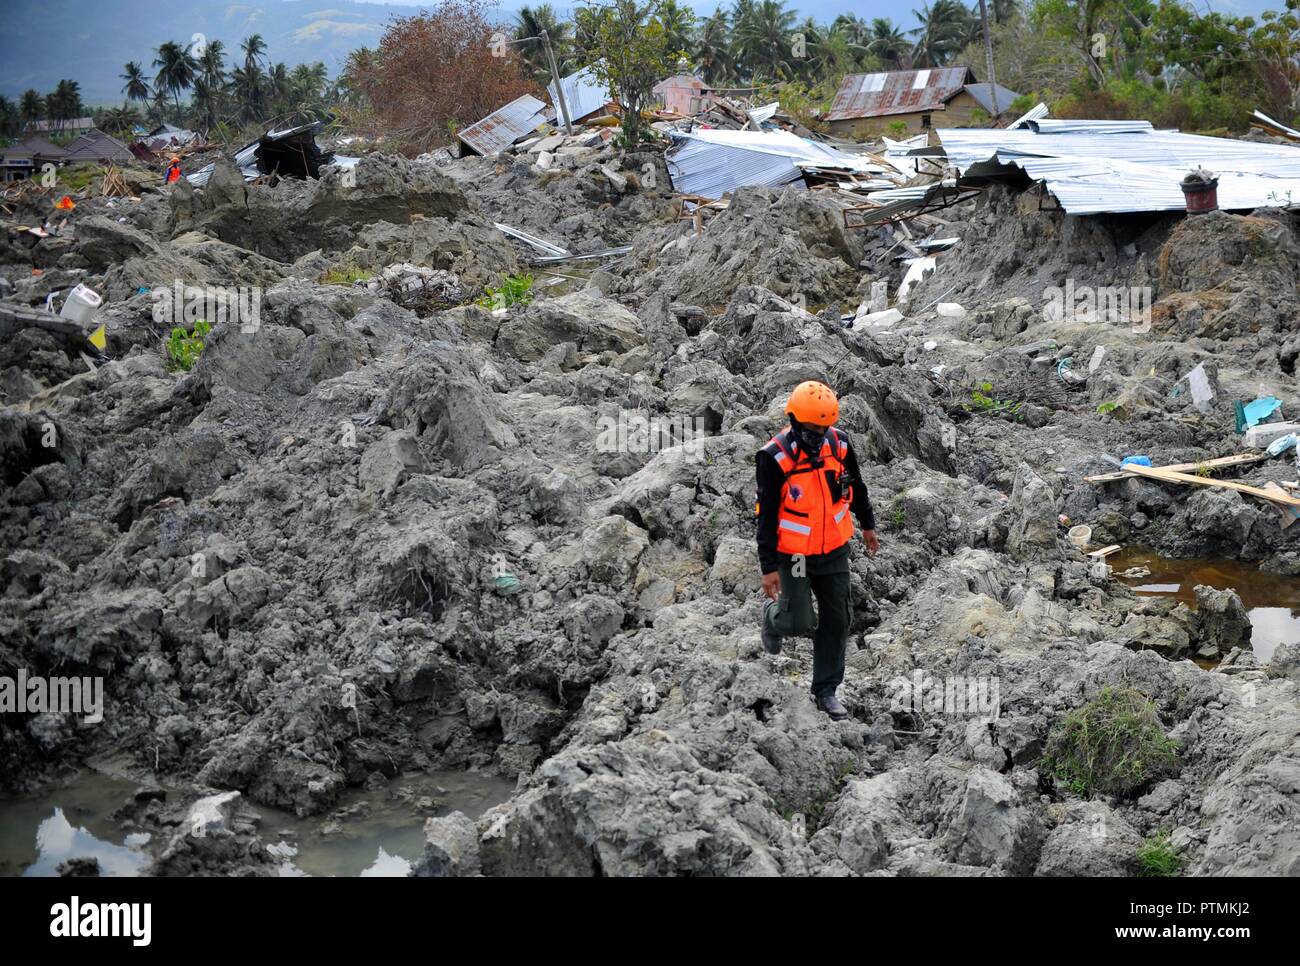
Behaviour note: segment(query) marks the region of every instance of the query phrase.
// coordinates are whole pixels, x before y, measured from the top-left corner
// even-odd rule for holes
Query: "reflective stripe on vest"
[[[794,522],[788,519],[780,519],[778,523],[779,529],[787,530],[806,535],[810,535],[812,531],[811,527],[805,526]]]

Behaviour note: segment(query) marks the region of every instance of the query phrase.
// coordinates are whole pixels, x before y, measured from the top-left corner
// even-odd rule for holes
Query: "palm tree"
[[[42,117],[45,112],[45,100],[35,89],[28,89],[22,96],[19,108],[20,116],[25,129],[35,125]]]
[[[941,67],[953,54],[965,47],[971,31],[971,12],[957,0],[936,0],[933,4],[927,3],[918,11],[912,11],[921,25],[908,32],[918,35],[913,48],[913,63],[919,67]]]
[[[870,39],[870,33],[867,24],[854,14],[839,14],[830,26],[830,32],[844,37],[857,46],[865,47]]]
[[[159,46],[153,66],[159,69],[154,83],[157,90],[170,92],[175,102],[177,123],[183,123],[179,97],[180,91],[189,89],[192,85],[195,75],[197,65],[188,51],[176,42],[168,41]]]
[[[273,65],[267,72],[267,98],[272,107],[272,114],[279,114],[287,112],[292,91],[292,86],[286,66],[282,61]]]
[[[79,88],[79,84],[75,80],[59,80],[55,91],[46,97],[45,104],[51,120],[59,122],[57,126],[61,129],[64,122],[80,117],[82,113],[82,105]]]
[[[760,77],[773,79],[793,77],[797,72],[793,64],[792,36],[794,32],[795,14],[784,6],[783,0],[759,0],[758,4],[750,6],[736,26],[735,35],[738,56],[750,78]]]
[[[220,40],[213,40],[208,42],[199,59],[198,63],[201,76],[211,90],[216,90],[225,82],[224,45]]]
[[[239,67],[232,71],[232,83],[239,96],[243,113],[247,117],[261,120],[265,117],[264,106],[267,99],[266,86],[260,60],[267,48],[264,39],[258,34],[252,34],[241,43],[241,49],[245,56],[242,71]]]
[[[145,78],[143,70],[137,62],[131,61],[124,66],[124,73],[119,77],[126,82],[122,90],[127,101],[147,101],[150,96],[150,88]]]
[[[143,122],[139,111],[127,105],[119,108],[109,108],[99,113],[95,118],[96,126],[111,134],[119,134],[130,131],[134,126]]]
[[[516,45],[535,81],[542,84],[551,82],[551,72],[544,45],[538,38],[545,31],[549,40],[561,74],[570,66],[568,62],[572,49],[571,26],[561,19],[549,3],[544,3],[534,7],[524,6],[517,12],[513,39],[528,42]]]
[[[688,53],[691,46],[691,39],[696,23],[696,16],[691,8],[680,5],[674,0],[661,0],[657,16],[669,39],[674,53]]]
[[[21,124],[20,112],[18,106],[7,98],[0,96],[0,135],[7,138],[16,136],[19,132]]]
[[[702,79],[708,84],[717,85],[724,83],[731,77],[735,64],[732,49],[728,16],[719,8],[699,26],[692,50],[695,62],[699,67]]]
[[[206,131],[210,131],[217,126],[222,99],[222,90],[218,87],[214,87],[203,75],[195,78],[193,84],[191,101],[193,116],[197,119],[198,125]]]
[[[245,57],[244,67],[246,71],[258,66],[261,58],[267,50],[267,46],[260,34],[255,33],[246,38],[240,45]]]
[[[871,23],[867,45],[869,52],[896,69],[910,66],[911,60],[910,55],[912,46],[906,39],[904,33],[887,18],[874,18]]]

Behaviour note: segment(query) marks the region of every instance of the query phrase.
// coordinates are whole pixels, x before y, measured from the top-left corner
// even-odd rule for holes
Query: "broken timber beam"
[[[1233,466],[1253,464],[1267,458],[1265,453],[1243,453],[1199,462],[1174,464],[1156,468],[1168,471],[1178,472],[1193,471],[1201,469],[1216,469]],[[1084,481],[1095,484],[1122,480],[1136,474],[1129,472],[1133,464],[1130,464],[1120,471],[1084,477]]]
[[[1279,505],[1300,508],[1300,498],[1287,495],[1279,491],[1273,492],[1236,482],[1197,476],[1162,468],[1148,467],[1130,464],[1128,470],[1140,476],[1167,482],[1180,483],[1230,489]]]

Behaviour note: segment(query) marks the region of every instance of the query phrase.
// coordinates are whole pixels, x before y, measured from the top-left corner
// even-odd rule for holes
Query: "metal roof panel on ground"
[[[673,143],[665,157],[675,191],[717,199],[741,187],[757,185],[776,186],[802,180],[801,164],[839,168],[865,173],[880,170],[878,165],[783,131],[763,131],[699,130],[691,133],[670,132]]]
[[[830,111],[823,118],[827,121],[847,120],[915,112],[939,110],[967,84],[977,82],[969,67],[959,66],[919,70],[882,72],[847,75],[841,83]]]
[[[603,109],[613,98],[608,89],[599,82],[590,66],[562,79],[562,87],[570,121],[576,123]],[[562,121],[554,82],[548,85],[548,92],[556,118]]]
[[[1219,175],[1218,196],[1220,207],[1227,209],[1286,206],[1290,197],[1300,204],[1300,146],[1265,144],[1152,129],[1147,122],[1076,121],[1052,123],[1037,121],[1038,130],[941,129],[937,132],[950,163],[966,176],[988,176],[1004,172],[1007,166],[1018,167],[1034,180],[1041,180],[1069,214],[1085,214],[1183,210],[1186,204],[1179,183],[1190,170],[1201,166]]]
[[[525,94],[472,125],[459,132],[459,139],[480,155],[489,156],[499,153],[536,129],[545,119],[546,105],[538,98]]]

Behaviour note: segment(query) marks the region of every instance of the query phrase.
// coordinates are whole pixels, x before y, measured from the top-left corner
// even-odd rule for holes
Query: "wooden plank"
[[[1102,560],[1121,549],[1121,545],[1109,545],[1090,552],[1087,555],[1095,560]]]
[[[1241,453],[1200,462],[1173,464],[1156,468],[1176,472],[1195,471],[1201,468],[1212,469],[1257,463],[1267,458],[1267,453]],[[1118,481],[1133,475],[1126,470],[1085,477],[1083,481],[1091,483],[1100,483]]]
[[[1283,507],[1275,504],[1274,508],[1279,514],[1279,522],[1282,529],[1286,529],[1293,524],[1300,515],[1300,509],[1293,507]],[[1269,492],[1283,496],[1287,495],[1286,491],[1274,482],[1270,481],[1264,484],[1263,489]]]
[[[1162,469],[1129,464],[1128,470],[1140,476],[1163,481],[1230,489],[1276,504],[1300,508],[1300,498],[1271,492],[1255,487],[1231,481],[1221,480]]]

